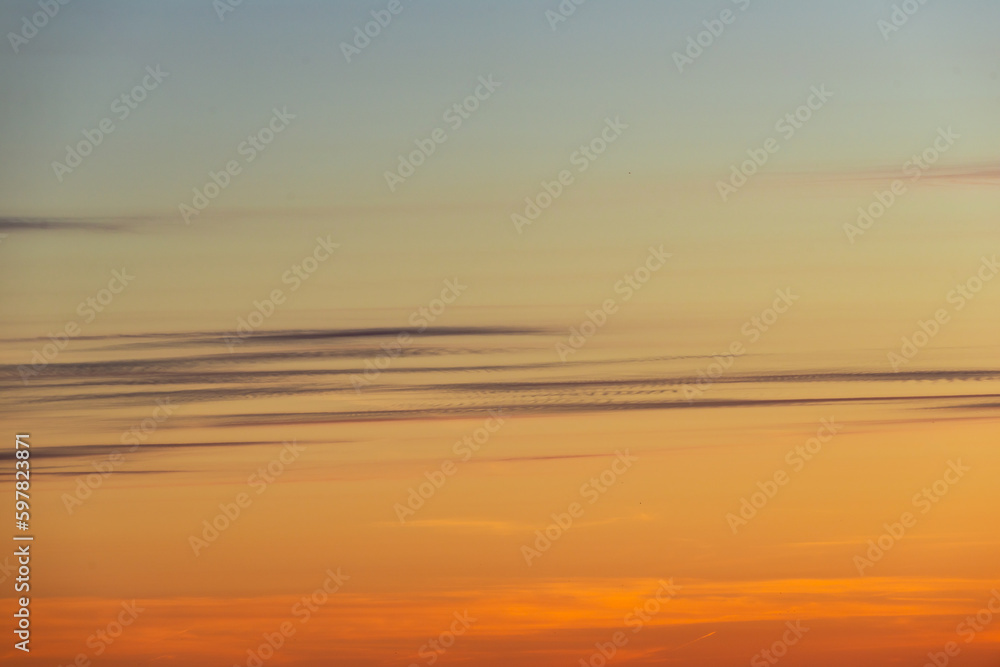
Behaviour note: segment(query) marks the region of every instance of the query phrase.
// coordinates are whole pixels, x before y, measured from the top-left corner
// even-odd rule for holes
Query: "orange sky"
[[[64,4],[50,17],[36,0],[12,0],[1,5],[0,91],[0,417],[4,434],[31,433],[32,655],[0,644],[3,665],[400,665],[838,665],[919,667],[943,651],[955,666],[994,665],[1000,642],[998,549],[997,346],[1000,264],[995,260],[998,162],[996,33],[1000,3],[971,0],[922,4],[908,15],[884,3],[642,2],[365,3],[106,0]],[[14,556],[0,551],[0,615],[12,622]],[[0,488],[12,487],[13,449],[4,446]]]

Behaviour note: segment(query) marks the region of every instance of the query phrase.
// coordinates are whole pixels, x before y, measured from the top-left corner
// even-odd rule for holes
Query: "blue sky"
[[[875,23],[891,11],[891,2],[804,3],[756,1],[744,13],[730,2],[587,2],[553,32],[544,14],[557,2],[497,2],[475,8],[460,2],[404,3],[402,12],[350,65],[338,46],[386,2],[275,3],[246,1],[221,21],[208,2],[97,2],[83,11],[70,2],[16,56],[8,43],[0,58],[0,82],[5,92],[4,122],[18,131],[2,133],[0,188],[11,214],[163,214],[205,174],[230,158],[240,140],[266,122],[273,106],[285,106],[299,116],[292,131],[221,202],[224,209],[284,203],[293,208],[382,203],[385,170],[411,142],[441,124],[441,111],[470,93],[478,76],[492,73],[504,86],[419,176],[419,184],[393,200],[428,203],[452,200],[501,201],[500,185],[517,190],[547,175],[609,115],[622,115],[640,138],[607,159],[606,169],[634,166],[650,179],[680,174],[712,174],[770,131],[776,118],[798,105],[811,86],[825,82],[838,96],[812,138],[789,147],[776,164],[783,169],[854,169],[880,165],[912,149],[913,136],[947,122],[996,139],[992,126],[1000,80],[985,53],[997,51],[992,27],[1000,8],[985,2],[930,3],[886,43]],[[81,132],[108,114],[109,103],[140,80],[145,66],[158,64],[171,75],[80,169],[57,188],[50,165]],[[671,56],[726,8],[735,8],[736,20],[686,72],[678,73]],[[0,10],[0,25],[9,30],[36,7],[30,2],[8,2]],[[990,147],[979,141],[959,148],[969,161],[986,154]]]

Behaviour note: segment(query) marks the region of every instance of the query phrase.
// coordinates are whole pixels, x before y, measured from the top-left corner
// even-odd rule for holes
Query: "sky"
[[[32,656],[4,644],[3,662],[220,665],[431,665],[698,664],[921,665],[954,641],[964,666],[994,665],[1000,634],[988,606],[997,589],[995,410],[998,404],[996,239],[1000,90],[995,3],[685,1],[571,2],[69,1],[8,1],[0,17],[0,416],[6,439],[32,434]],[[15,606],[11,556],[0,555],[3,609]],[[2,450],[1,487],[14,486],[14,443]]]

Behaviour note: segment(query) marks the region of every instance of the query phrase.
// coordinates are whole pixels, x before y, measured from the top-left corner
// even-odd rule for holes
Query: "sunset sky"
[[[923,665],[945,650],[962,667],[996,666],[1000,642],[997,413],[999,407],[997,213],[1000,209],[1000,4],[983,0],[824,3],[756,0],[423,2],[10,0],[0,10],[0,421],[4,426],[2,485],[12,497],[15,432],[32,437],[32,653],[0,645],[3,664],[252,666],[573,665]],[[15,608],[13,550],[0,552],[4,624]]]

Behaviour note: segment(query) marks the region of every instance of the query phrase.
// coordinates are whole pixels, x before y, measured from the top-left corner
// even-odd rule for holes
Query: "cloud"
[[[817,184],[830,184],[859,183],[888,184],[897,179],[909,182],[912,178],[903,172],[901,159],[900,164],[874,167],[856,171],[793,173],[776,173],[768,177],[772,180],[788,181]],[[1000,164],[992,162],[945,166],[935,166],[923,172],[918,182],[926,184],[943,185],[994,186],[1000,184]]]
[[[32,460],[39,459],[69,459],[86,458],[90,459],[105,457],[116,452],[131,456],[131,446],[125,445],[103,445],[48,446],[32,450]],[[198,448],[220,448],[274,445],[274,441],[229,441],[227,442],[199,442],[155,444],[145,444],[138,446],[134,453],[162,451]],[[0,451],[0,460],[12,460],[16,457],[13,449]]]
[[[488,408],[474,405],[458,405],[409,409],[371,410],[354,410],[319,412],[244,413],[223,414],[195,418],[186,426],[213,427],[240,427],[245,426],[322,424],[483,417],[489,416],[489,410],[499,406],[508,416],[526,416],[636,411],[641,410],[698,410],[820,405],[898,403],[922,404],[932,402],[992,398],[1000,398],[1000,394],[950,395],[922,395],[900,394],[893,396],[875,395],[852,397],[805,397],[770,399],[709,399],[692,402],[681,400],[602,402],[569,402],[558,404],[506,403]]]
[[[81,232],[103,232],[108,233],[133,231],[139,225],[150,220],[143,218],[72,218],[37,217],[9,217],[0,217],[0,232],[70,231]]]
[[[269,335],[270,349],[240,354],[183,355],[50,364],[38,378],[23,385],[15,365],[0,366],[0,390],[9,390],[12,400],[0,405],[23,410],[36,406],[77,403],[105,407],[147,406],[164,399],[178,404],[302,397],[331,401],[332,410],[310,410],[265,413],[222,411],[197,418],[201,425],[224,426],[450,418],[483,415],[488,409],[501,407],[513,414],[558,414],[637,410],[700,409],[853,403],[907,402],[925,407],[945,401],[960,405],[988,405],[998,394],[962,392],[925,395],[918,389],[899,390],[905,383],[1000,381],[1000,371],[992,369],[956,369],[892,372],[878,370],[733,373],[714,379],[716,396],[689,402],[680,395],[683,385],[699,383],[698,377],[685,373],[650,374],[640,377],[616,377],[605,363],[558,364],[544,361],[501,364],[452,364],[452,357],[503,352],[503,347],[473,343],[448,347],[434,342],[446,337],[487,338],[535,335],[539,330],[504,327],[430,329],[418,355],[431,361],[416,366],[399,363],[383,368],[381,380],[366,390],[366,402],[358,402],[350,377],[365,372],[361,360],[373,359],[382,348],[357,342],[388,335],[389,329],[352,329],[321,331],[286,330]],[[896,389],[895,393],[875,392],[843,398],[819,386],[833,384],[886,384]],[[771,399],[744,395],[751,387],[766,385],[783,392]],[[181,336],[182,345],[205,334]],[[584,377],[553,377],[568,370]],[[396,408],[403,400],[415,407]]]
[[[991,405],[1000,394],[965,390],[964,383],[1000,380],[1000,369],[947,369],[892,372],[879,369],[775,371],[727,374],[713,380],[712,394],[695,401],[684,400],[683,386],[699,384],[702,379],[687,371],[667,370],[631,376],[635,368],[671,368],[660,362],[677,362],[677,358],[576,361],[561,365],[549,353],[550,329],[508,326],[432,327],[416,335],[418,342],[402,351],[394,362],[380,367],[379,378],[358,395],[352,381],[385,352],[381,343],[402,331],[390,328],[285,329],[261,332],[249,339],[259,345],[254,351],[212,352],[211,343],[221,348],[222,331],[200,331],[88,337],[88,341],[114,346],[149,345],[162,351],[154,356],[126,356],[97,347],[77,351],[78,358],[95,360],[54,362],[24,385],[16,364],[0,365],[0,411],[21,413],[51,409],[52,404],[107,408],[149,406],[166,399],[177,405],[296,398],[303,409],[269,411],[215,407],[206,414],[176,416],[166,428],[185,426],[233,427],[278,424],[318,424],[400,420],[462,418],[486,415],[489,409],[502,408],[510,415],[574,414],[645,410],[691,410],[808,405],[901,403],[917,409],[969,409]],[[954,390],[929,393],[915,383],[959,383]],[[848,397],[829,385],[860,384]],[[468,357],[489,357],[490,363],[468,363]],[[756,389],[768,387],[767,399]],[[872,392],[863,387],[883,385]]]

